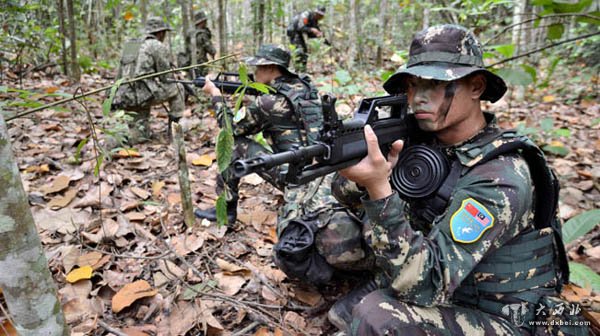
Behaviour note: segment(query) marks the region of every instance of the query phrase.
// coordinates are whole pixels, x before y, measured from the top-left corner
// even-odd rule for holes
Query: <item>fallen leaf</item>
[[[283,336],[283,331],[278,327],[276,327],[274,331],[274,335],[272,336]]]
[[[305,291],[300,289],[296,289],[295,292],[295,297],[300,301],[314,307],[318,305],[323,299],[321,294],[317,292],[313,291]]]
[[[39,166],[31,166],[26,168],[25,171],[25,172],[32,173],[30,172],[40,173],[50,172],[49,166],[48,164],[43,164]]]
[[[269,336],[271,335],[268,328],[264,327],[260,327],[254,334],[254,336]]]
[[[181,195],[178,193],[169,193],[167,197],[167,201],[169,204],[170,205],[180,204],[181,202]]]
[[[243,177],[241,181],[245,183],[252,184],[250,185],[256,186],[264,182],[264,179],[257,174],[253,173],[254,174],[247,175]]]
[[[193,160],[192,159],[192,164],[196,166],[206,166],[208,167],[212,165],[213,160],[213,156],[212,156],[208,154],[204,154]]]
[[[146,217],[147,216],[142,213],[138,212],[127,212],[129,213],[125,214],[125,217],[131,221],[143,221]]]
[[[44,91],[46,92],[44,93],[50,94],[54,93],[60,89],[56,86],[50,86],[52,87],[47,87]]]
[[[59,175],[48,185],[42,187],[42,191],[45,195],[61,191],[69,187],[70,178],[67,176],[63,175]]]
[[[156,181],[152,183],[152,195],[154,199],[158,199],[161,193],[162,188],[165,186],[165,182],[163,181]]]
[[[142,155],[137,151],[133,149],[122,149],[115,153],[113,154],[113,158],[119,158],[138,157],[142,157]]]
[[[183,235],[177,236],[171,240],[172,246],[176,253],[182,256],[184,256],[198,249],[202,246],[204,242],[204,238],[195,234],[190,235],[182,236]]]
[[[158,262],[159,268],[166,277],[170,280],[176,280],[176,279],[185,277],[186,273],[185,271],[171,261],[167,260],[161,260]]]
[[[153,325],[144,325],[142,326],[129,326],[122,329],[123,333],[124,333],[128,336],[145,336],[156,335],[157,329],[157,327]]]
[[[84,266],[79,268],[73,269],[66,277],[66,281],[70,283],[74,283],[84,279],[90,279],[92,275],[93,270],[91,266],[87,265],[89,266]]]
[[[48,203],[48,207],[53,210],[57,210],[63,208],[69,204],[75,197],[77,194],[77,190],[73,189],[69,189],[64,195],[55,197]]]
[[[158,325],[157,335],[184,335],[195,326],[198,324],[202,324],[206,322],[203,317],[203,313],[198,305],[193,302],[184,301],[180,301],[174,304],[170,314],[161,320]]]
[[[137,196],[144,200],[148,199],[150,197],[150,193],[147,191],[141,188],[137,187],[130,187],[131,191]]]
[[[548,103],[555,101],[555,97],[552,95],[547,95],[543,97],[543,102]]]
[[[78,257],[76,263],[80,266],[94,266],[103,257],[102,253],[95,251],[84,254]]]
[[[225,274],[230,275],[240,275],[247,276],[251,274],[251,271],[247,269],[226,261],[220,258],[216,258],[215,262],[224,272]]]
[[[238,293],[241,288],[246,282],[245,278],[243,276],[233,275],[235,276],[226,275],[223,273],[218,273],[213,276],[218,283],[218,287],[227,295],[232,296]]]
[[[144,280],[139,280],[132,283],[126,285],[113,296],[112,301],[112,309],[114,313],[118,313],[125,308],[131,305],[132,303],[141,298],[154,296],[158,293],[156,289],[152,289],[148,282]]]
[[[2,330],[2,336],[18,336],[18,334],[16,330],[10,321],[11,320],[5,319],[0,325],[0,330]]]
[[[276,302],[278,298],[276,294],[270,289],[266,286],[262,286],[261,295],[265,300],[273,302]]]
[[[295,327],[301,330],[305,328],[306,326],[306,322],[304,318],[298,314],[294,312],[290,311],[287,311],[284,316],[284,320],[287,324]]]

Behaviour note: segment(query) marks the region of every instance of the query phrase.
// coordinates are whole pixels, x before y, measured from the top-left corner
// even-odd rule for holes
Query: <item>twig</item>
[[[588,38],[600,34],[600,31],[596,32],[579,36],[569,39],[561,41],[541,47],[533,50],[526,53],[522,54],[502,60],[486,67],[486,68],[490,68],[495,66],[501,64],[517,59],[528,56],[541,51],[547,49],[578,40]]]
[[[260,324],[260,323],[257,322],[256,321],[252,322],[252,323],[240,330],[230,335],[232,336],[238,336],[245,335]]]
[[[499,32],[483,43],[483,45],[487,45],[490,42],[494,40],[508,30],[516,26],[531,22],[540,19],[552,18],[557,17],[563,17],[580,16],[590,18],[596,20],[600,20],[600,17],[588,14],[572,13],[565,13],[561,14],[552,14],[541,16],[536,15],[536,18],[529,19],[512,24],[505,27]]]
[[[10,121],[17,118],[55,106],[74,100],[108,90],[115,84],[107,86],[95,90],[83,93],[79,95],[74,95],[73,97],[65,99],[31,109],[19,114],[6,118],[6,121]],[[121,82],[121,85],[132,83],[140,80],[154,77],[177,71],[181,71],[189,69],[196,67],[203,66],[236,56],[240,53],[233,54],[227,55],[212,61],[210,61],[203,63],[179,68],[171,69],[165,71],[142,76],[129,80]]]
[[[129,336],[125,333],[124,333],[117,329],[111,327],[103,321],[99,320],[98,322],[98,326],[99,325],[107,331],[114,334],[118,336]]]

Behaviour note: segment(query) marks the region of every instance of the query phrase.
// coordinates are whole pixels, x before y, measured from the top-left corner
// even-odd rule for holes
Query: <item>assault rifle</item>
[[[384,152],[388,151],[390,145],[396,140],[406,138],[412,126],[407,123],[407,99],[405,95],[388,96],[368,98],[363,99],[354,115],[353,119],[346,121],[339,120],[335,107],[336,97],[326,93],[322,98],[324,121],[324,126],[320,133],[319,143],[270,155],[262,155],[247,159],[237,160],[232,163],[233,174],[238,178],[252,173],[266,171],[273,167],[289,163],[286,181],[292,184],[304,184],[317,178],[347,167],[354,165],[367,155],[367,146],[365,141],[363,127],[370,124],[378,138],[379,144]]]
[[[231,72],[219,72],[215,79],[210,79],[215,85],[218,88],[223,92],[228,94],[232,94],[236,92],[238,88],[244,85],[240,80],[240,76],[239,73]],[[191,81],[175,81],[186,84],[191,84],[197,87],[203,87],[206,82],[206,77],[200,76]],[[251,87],[247,87],[244,94],[257,96],[264,93]],[[254,81],[253,74],[248,74],[249,81]]]

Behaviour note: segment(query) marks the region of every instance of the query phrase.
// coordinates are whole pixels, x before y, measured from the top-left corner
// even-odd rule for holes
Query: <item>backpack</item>
[[[115,94],[112,104],[112,109],[121,109],[133,111],[146,108],[151,99],[145,99],[144,101],[140,101],[138,91],[139,89],[148,89],[140,86],[146,85],[140,81],[120,85]],[[126,40],[122,53],[119,65],[119,68],[116,79],[126,78],[127,79],[133,79],[135,76],[136,66],[140,48],[144,42],[144,39],[138,38]]]

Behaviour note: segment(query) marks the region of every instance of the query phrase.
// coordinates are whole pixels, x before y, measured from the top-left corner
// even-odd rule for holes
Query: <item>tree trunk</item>
[[[190,6],[189,8],[187,0],[178,0],[181,7],[182,17],[182,32],[184,40],[184,52],[190,52],[190,65],[196,64],[197,60],[196,45],[195,36],[191,36],[194,29],[191,24],[193,20],[193,14],[190,13]],[[190,78],[194,78],[194,69],[190,69],[188,72]],[[182,66],[179,63],[178,66]]]
[[[265,4],[264,0],[253,0],[252,3],[254,18],[253,30],[253,34],[255,50],[261,45],[263,44],[264,40],[264,24],[265,8]]]
[[[379,33],[377,49],[376,62],[377,67],[381,67],[383,63],[383,50],[384,50],[387,33],[387,28],[389,20],[389,15],[387,15],[387,6],[388,8],[387,0],[380,0],[379,7]]]
[[[227,42],[226,31],[227,23],[226,16],[227,0],[218,0],[218,21],[219,43],[219,54],[222,56],[227,54]]]
[[[351,27],[350,42],[350,48],[348,60],[348,68],[353,68],[354,64],[359,58],[359,53],[357,49],[359,45],[359,23],[357,18],[359,2],[361,0],[350,0],[349,7],[350,5],[350,23]]]
[[[28,199],[23,187],[20,174],[12,153],[10,139],[4,119],[0,113],[0,157],[4,158],[0,162],[0,271],[0,285],[16,330],[20,335],[70,335],[56,292],[56,287],[48,267],[47,262],[28,203]]]
[[[145,26],[147,19],[148,12],[147,11],[147,0],[140,0],[139,6],[141,17],[141,22],[142,26]]]
[[[522,40],[524,28],[523,25],[515,25],[512,29],[512,43],[515,48],[515,56],[521,52],[521,46],[525,41]],[[514,3],[513,20],[513,24],[523,21],[524,17],[524,12],[526,4],[526,0],[516,0]]]
[[[78,62],[77,55],[77,49],[76,42],[77,38],[75,26],[76,24],[75,20],[73,4],[73,0],[66,0],[67,6],[67,14],[69,22],[69,29],[70,51],[70,76],[73,81],[78,82],[80,81],[81,74]]]
[[[63,0],[57,0],[57,11],[59,18],[59,27],[61,42],[61,63],[64,76],[68,76],[69,72],[67,61],[66,33],[65,25],[64,10],[64,5]]]

